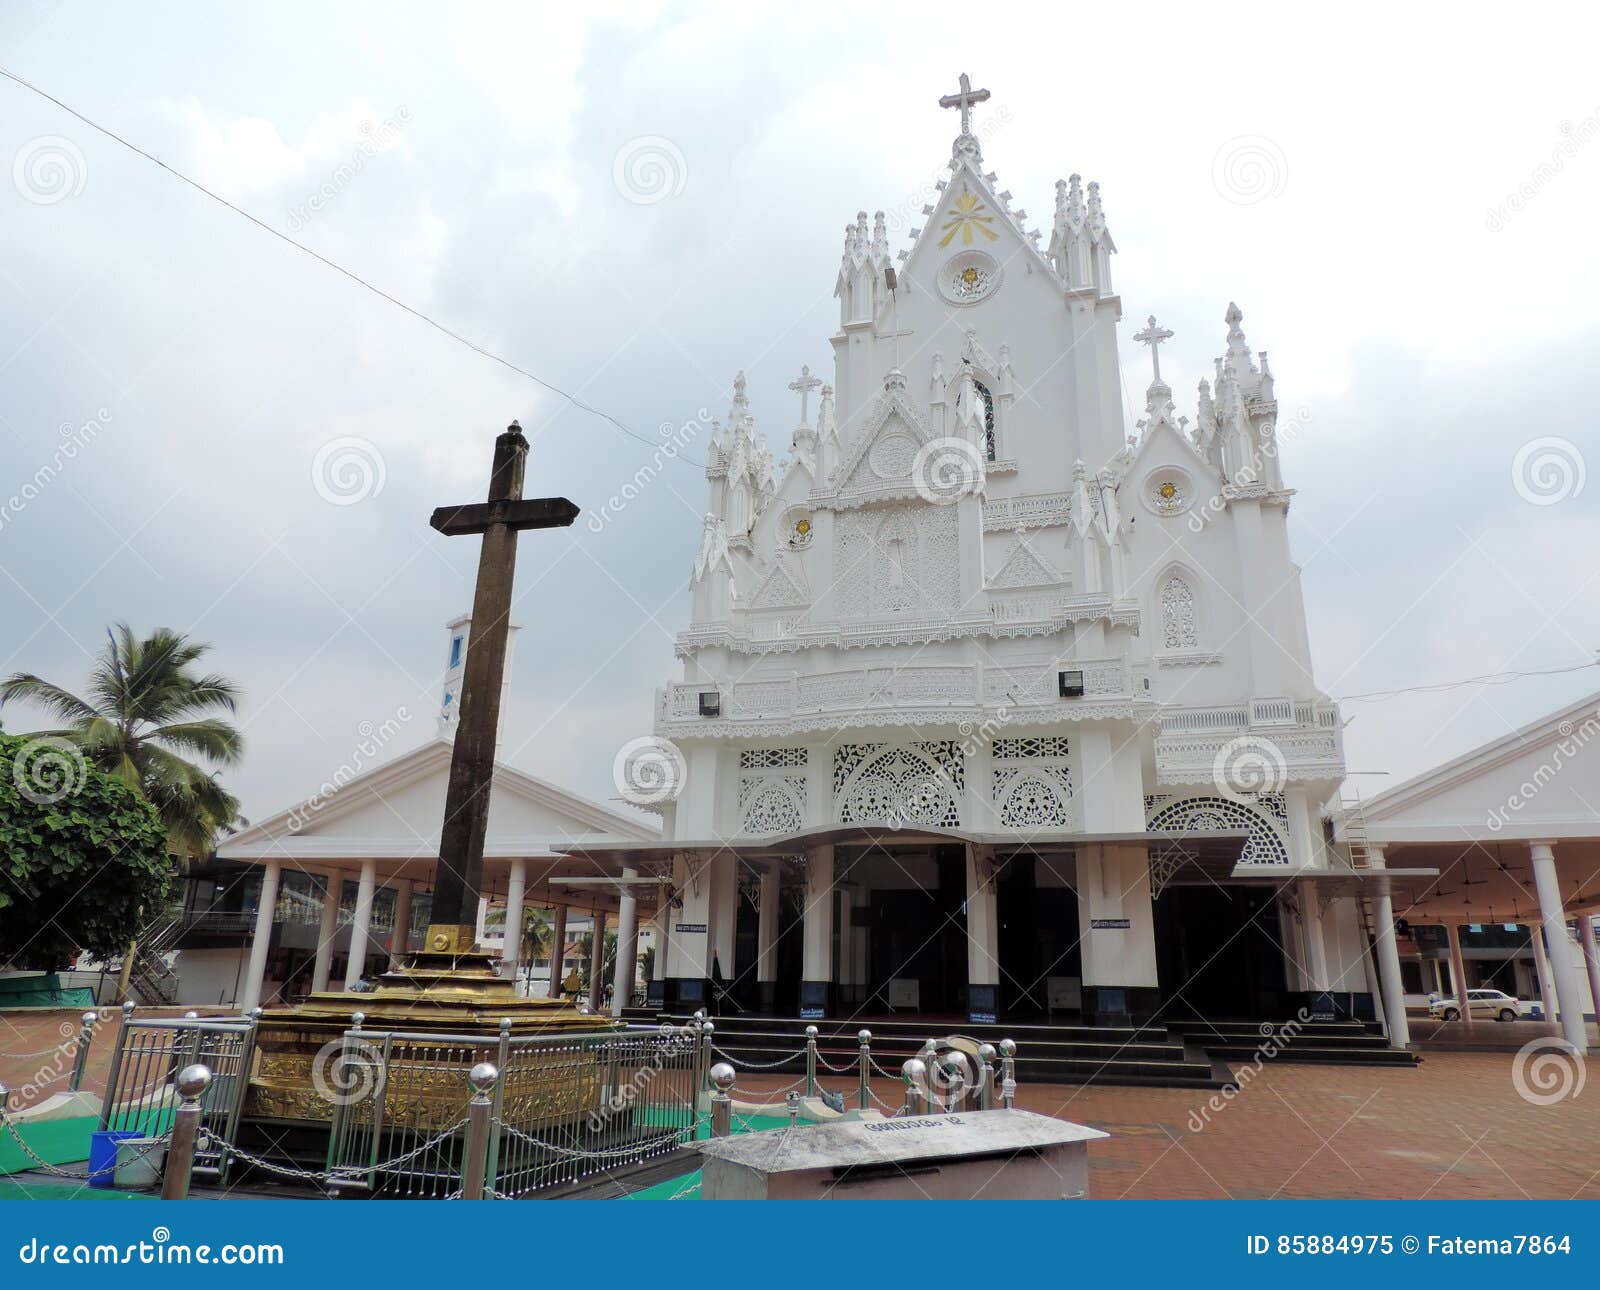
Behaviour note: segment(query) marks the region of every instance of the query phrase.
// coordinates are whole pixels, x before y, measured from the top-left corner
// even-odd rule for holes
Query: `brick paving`
[[[1023,1085],[1018,1105],[1101,1128],[1113,1136],[1091,1146],[1091,1189],[1096,1198],[1600,1198],[1600,1082],[1550,1106],[1532,1105],[1513,1085],[1512,1052],[1430,1052],[1418,1069],[1269,1064],[1250,1076],[1233,1099],[1202,1090]],[[15,1089],[35,1079],[47,1091],[65,1086],[70,1054],[56,1076],[52,1057],[12,1058],[62,1042],[62,1023],[75,1023],[76,1013],[0,1014],[0,1081]],[[85,1087],[102,1090],[116,1024],[109,1014],[91,1051]],[[741,1076],[739,1096],[756,1099],[790,1080]],[[898,1104],[900,1086],[875,1080],[877,1097]],[[854,1095],[854,1080],[828,1075],[823,1085]]]

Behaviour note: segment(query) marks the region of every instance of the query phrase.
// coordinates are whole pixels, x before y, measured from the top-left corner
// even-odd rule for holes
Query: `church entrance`
[[[1169,886],[1155,902],[1155,933],[1163,1012],[1168,1018],[1211,1020],[1276,1018],[1287,1015],[1285,971],[1276,894],[1266,887],[1206,886]]]
[[[1072,1018],[1078,1013],[1082,973],[1077,898],[1071,883],[1071,861],[1029,854],[1013,856],[1001,872],[996,890],[1000,1017],[1008,1019]]]
[[[965,850],[960,846],[936,846],[911,849],[864,848],[849,855],[846,885],[858,892],[840,923],[841,939],[852,945],[848,955],[841,955],[840,999],[865,1015],[965,1015],[966,1002]]]

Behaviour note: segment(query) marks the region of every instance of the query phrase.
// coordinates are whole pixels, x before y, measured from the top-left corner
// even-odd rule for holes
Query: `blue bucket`
[[[114,1183],[113,1173],[116,1163],[116,1143],[122,1140],[144,1137],[143,1132],[131,1130],[102,1130],[91,1132],[88,1162],[90,1177],[88,1181],[91,1187],[110,1189]]]

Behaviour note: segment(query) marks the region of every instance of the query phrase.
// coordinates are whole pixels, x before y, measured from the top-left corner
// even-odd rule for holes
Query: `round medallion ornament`
[[[796,550],[809,547],[812,537],[813,528],[811,513],[801,506],[789,510],[783,517],[783,526],[784,539],[788,547]]]
[[[1180,514],[1188,509],[1193,500],[1192,485],[1187,472],[1174,468],[1165,468],[1152,473],[1146,480],[1141,494],[1148,509],[1158,515],[1169,516]]]
[[[941,292],[949,302],[960,305],[972,304],[988,297],[999,286],[1001,267],[992,257],[982,251],[968,250],[953,256],[941,270],[939,281]]]

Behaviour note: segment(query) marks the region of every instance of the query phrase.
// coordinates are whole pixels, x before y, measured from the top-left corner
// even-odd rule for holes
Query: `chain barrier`
[[[741,1066],[750,1070],[769,1070],[785,1065],[790,1062],[803,1059],[805,1055],[804,1049],[780,1058],[776,1061],[764,1063],[751,1061],[745,1058],[738,1058],[712,1043],[712,1049],[716,1054],[737,1067]]]
[[[667,1199],[671,1200],[678,1200],[690,1198],[701,1190],[702,1180],[697,1174],[693,1182],[678,1191]]]
[[[20,1149],[33,1163],[36,1169],[52,1176],[81,1181],[112,1176],[119,1165],[115,1164],[103,1169],[83,1172],[64,1169],[51,1164],[38,1155],[21,1136],[14,1125],[7,1119],[3,1124],[8,1134]],[[170,1141],[170,1133],[158,1138],[141,1147],[135,1161],[142,1159],[159,1148],[167,1146]],[[123,1164],[135,1162],[124,1160]]]
[[[842,1067],[837,1067],[828,1062],[819,1049],[816,1054],[817,1062],[825,1069],[831,1073],[838,1074],[847,1074],[856,1068],[859,1062],[859,1056]]]
[[[589,1151],[547,1142],[510,1125],[501,1123],[502,1132],[538,1148],[573,1159],[590,1160],[612,1160],[641,1155],[669,1142],[679,1140],[684,1130],[680,1129],[640,1140],[627,1146]]]
[[[877,1061],[869,1055],[869,1060],[872,1071],[882,1078],[894,1081],[902,1081],[903,1075],[899,1072],[892,1072],[883,1068]]]
[[[267,1160],[212,1134],[203,1134],[203,1149],[224,1151],[252,1167],[283,1177],[317,1183],[352,1182],[369,1173],[393,1171],[434,1149],[455,1136],[468,1122],[465,1118],[402,1155],[390,1160],[369,1165],[354,1165],[327,1171],[308,1170]]]
[[[0,1060],[28,1060],[60,1053],[64,1049],[77,1049],[79,1040],[75,1036],[65,1037],[57,1044],[49,1048],[26,1053],[0,1053]]]

